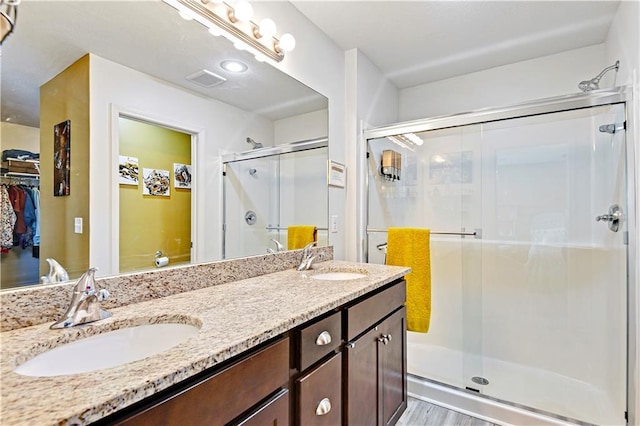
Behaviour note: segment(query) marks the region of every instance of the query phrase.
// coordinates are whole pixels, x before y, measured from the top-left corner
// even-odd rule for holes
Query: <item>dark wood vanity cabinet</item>
[[[353,307],[347,309],[347,334],[352,337],[344,348],[345,366],[345,387],[346,399],[344,409],[345,425],[388,425],[396,423],[406,408],[407,404],[406,360],[406,310],[403,306],[406,294],[404,282],[385,290]],[[378,318],[371,323],[372,318]],[[369,327],[364,326],[369,323]]]
[[[195,378],[169,389],[169,393],[151,397],[126,417],[105,423],[109,424],[130,425],[165,425],[169,426],[178,425],[264,424],[261,419],[279,419],[278,424],[289,424],[289,403],[288,392],[290,349],[290,339],[285,337],[245,356],[218,371],[214,371],[202,377]],[[287,410],[281,410],[283,405],[287,406]],[[266,424],[277,424],[270,421]]]
[[[406,376],[406,321],[404,304],[406,293],[404,280],[399,280],[379,290],[358,299],[286,333],[278,338],[229,361],[222,366],[204,372],[98,422],[102,424],[145,425],[270,425],[280,426],[291,424],[306,426],[323,425],[384,425],[395,424],[406,407],[407,399]]]

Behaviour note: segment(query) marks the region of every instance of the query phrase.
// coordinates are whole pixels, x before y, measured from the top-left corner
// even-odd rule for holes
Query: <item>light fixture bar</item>
[[[225,3],[210,3],[211,7],[206,6],[199,0],[162,0],[166,3],[177,8],[181,6],[193,12],[197,15],[195,19],[204,25],[209,26],[198,17],[201,17],[209,23],[216,26],[225,31],[239,41],[266,57],[278,62],[284,60],[284,53],[278,48],[278,40],[274,37],[261,37],[257,39],[254,34],[258,27],[253,21],[243,22],[237,22],[233,23],[229,18],[229,12],[233,13],[233,8]],[[218,8],[219,12],[218,14],[210,8]],[[241,25],[247,26],[246,30],[241,29]]]

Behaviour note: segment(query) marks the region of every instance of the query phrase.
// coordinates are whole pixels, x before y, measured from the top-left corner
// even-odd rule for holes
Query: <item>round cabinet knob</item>
[[[331,403],[329,398],[325,398],[321,400],[316,409],[316,415],[320,416],[325,415],[331,411]]]
[[[331,343],[332,339],[330,333],[327,331],[322,331],[318,336],[315,343],[319,346],[327,345],[327,344]]]

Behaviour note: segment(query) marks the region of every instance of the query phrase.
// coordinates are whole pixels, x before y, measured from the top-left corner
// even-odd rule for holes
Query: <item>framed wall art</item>
[[[70,120],[54,125],[54,141],[53,145],[54,151],[54,196],[66,196],[70,195],[70,157],[71,135]]]

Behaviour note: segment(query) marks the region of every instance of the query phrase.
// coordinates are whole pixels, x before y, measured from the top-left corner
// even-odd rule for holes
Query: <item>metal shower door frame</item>
[[[315,149],[328,147],[328,137],[322,137],[320,138],[310,139],[271,147],[267,147],[223,155],[221,158],[223,179],[222,180],[222,246],[221,251],[223,259],[226,259],[226,226],[227,222],[226,213],[226,200],[227,184],[225,179],[227,171],[227,164],[237,162],[274,156],[279,156],[283,154],[299,152]]]
[[[633,87],[624,86],[612,89],[606,89],[548,98],[501,107],[484,108],[464,113],[415,120],[364,130],[360,139],[359,154],[363,159],[368,153],[369,140],[408,133],[415,133],[512,119],[615,104],[623,104],[625,109],[626,137],[626,211],[624,216],[627,226],[626,232],[627,282],[627,412],[628,424],[637,424],[640,420],[640,401],[640,355],[640,290],[637,277],[638,259],[637,193],[638,189],[636,182],[637,173],[635,161],[636,153],[634,143],[640,131],[640,121],[634,120],[633,101]],[[364,204],[358,226],[358,259],[367,263],[369,240],[368,231],[369,209],[369,171],[367,165],[360,168],[360,176],[364,185],[358,189],[365,192],[359,198]]]

